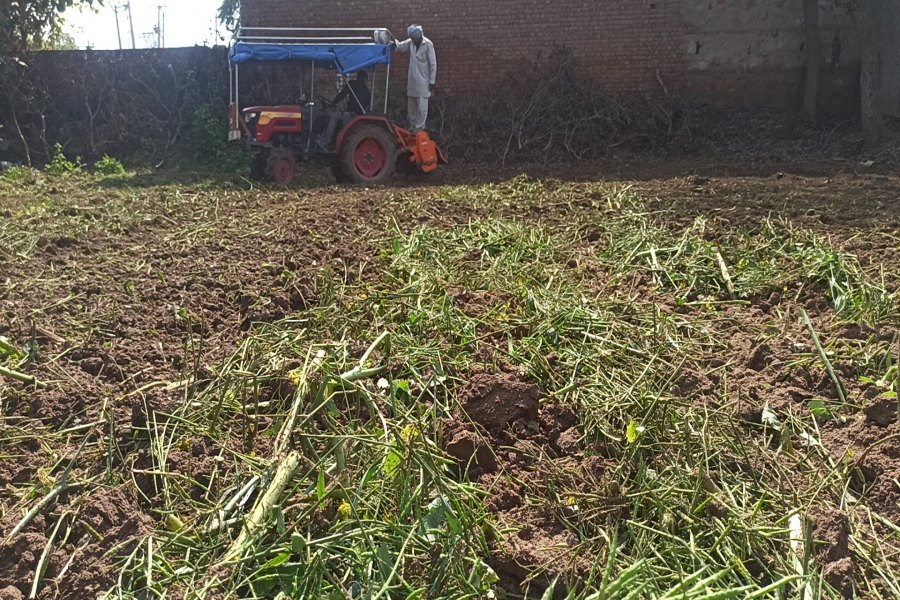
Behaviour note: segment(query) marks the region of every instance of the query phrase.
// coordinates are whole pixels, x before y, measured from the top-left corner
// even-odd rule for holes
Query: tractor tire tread
[[[352,131],[345,140],[341,149],[340,166],[347,181],[360,185],[380,185],[386,183],[395,173],[397,158],[397,144],[395,138],[385,127],[377,125],[362,125]],[[374,178],[367,178],[359,172],[354,163],[354,149],[366,138],[377,138],[385,148],[387,161],[385,168]]]
[[[286,186],[289,185],[296,175],[296,160],[291,150],[284,148],[273,148],[268,155],[265,172],[267,180],[278,185]],[[285,182],[276,182],[275,169],[277,162],[284,159],[288,159],[292,165],[292,174],[291,181]]]

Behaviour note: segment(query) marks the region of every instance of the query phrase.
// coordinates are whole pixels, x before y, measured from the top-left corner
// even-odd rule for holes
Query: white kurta
[[[396,48],[398,52],[410,52],[410,58],[407,96],[413,98],[427,98],[431,97],[429,86],[436,84],[437,64],[434,46],[431,40],[424,37],[422,42],[417,49],[411,38],[397,43]]]

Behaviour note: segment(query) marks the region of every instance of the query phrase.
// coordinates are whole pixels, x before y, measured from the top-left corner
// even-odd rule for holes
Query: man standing
[[[398,52],[410,52],[410,59],[408,77],[408,113],[409,125],[413,133],[425,129],[428,113],[428,102],[434,91],[437,72],[437,64],[433,42],[424,36],[423,28],[418,25],[413,25],[408,28],[409,39],[401,42],[394,41],[392,45]]]

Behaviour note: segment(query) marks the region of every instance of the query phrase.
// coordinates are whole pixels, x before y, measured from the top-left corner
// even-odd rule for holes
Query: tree
[[[873,0],[852,0],[852,11],[861,46],[861,75],[860,79],[861,95],[861,113],[863,133],[866,145],[873,146],[880,142],[884,124],[884,108],[881,90],[882,78],[881,52],[875,24],[875,11],[873,7]]]
[[[4,0],[0,5],[0,60],[21,57],[28,49],[44,47],[46,41],[60,32],[60,15],[68,8],[79,5],[89,6],[102,5],[103,0]]]
[[[73,36],[65,32],[59,32],[58,34],[51,36],[45,41],[40,49],[42,50],[63,51],[79,50],[79,46]]]
[[[218,18],[221,23],[225,25],[228,30],[234,32],[239,24],[240,0],[223,0],[218,13]]]
[[[29,95],[25,79],[26,65],[23,59],[29,50],[43,48],[45,44],[61,38],[61,13],[73,6],[85,6],[102,5],[103,0],[1,0],[0,5],[0,93],[3,108],[0,115],[7,123],[2,123],[15,134],[22,147],[23,158],[28,166],[32,164],[31,149],[28,143],[25,129],[20,122],[20,111],[27,111],[33,100]],[[41,114],[40,122],[43,126],[44,120]]]

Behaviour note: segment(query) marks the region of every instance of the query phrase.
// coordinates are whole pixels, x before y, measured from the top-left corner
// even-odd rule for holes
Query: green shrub
[[[83,165],[80,157],[76,157],[74,162],[68,160],[64,154],[61,144],[57,143],[54,147],[54,155],[51,161],[46,165],[45,169],[48,174],[55,176],[75,175],[83,173]]]
[[[3,179],[12,183],[21,184],[30,184],[36,182],[36,173],[33,169],[23,166],[14,166],[6,170],[2,175]]]
[[[105,154],[100,160],[95,163],[94,168],[98,174],[109,176],[118,176],[125,175],[126,172],[124,167],[120,161]]]
[[[202,163],[209,164],[214,164],[220,161],[224,156],[226,148],[225,132],[227,131],[227,124],[224,113],[217,110],[213,105],[205,104],[198,107],[192,117],[192,142],[195,159]]]
[[[200,164],[218,168],[228,171],[244,167],[246,159],[240,149],[227,145],[227,107],[210,104],[201,104],[193,113],[191,121],[191,141],[194,159]]]

